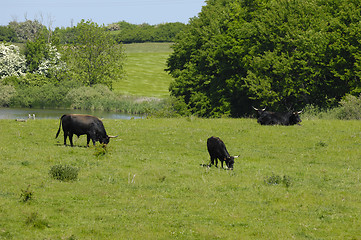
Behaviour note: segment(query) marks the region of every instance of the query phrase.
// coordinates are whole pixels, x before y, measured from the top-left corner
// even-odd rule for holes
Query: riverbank
[[[142,118],[144,115],[138,115],[122,113],[118,112],[100,111],[96,111],[73,109],[44,109],[22,108],[0,108],[0,119],[14,119],[23,120],[34,119],[58,119],[64,114],[87,114],[95,116],[106,119],[133,119]]]

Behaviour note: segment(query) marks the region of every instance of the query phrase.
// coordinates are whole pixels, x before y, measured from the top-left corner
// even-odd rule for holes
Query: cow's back
[[[213,137],[208,138],[207,142],[207,146],[209,154],[214,157],[222,158],[226,156],[227,155],[229,155],[226,149],[226,147],[224,143],[220,138],[211,136]]]
[[[99,131],[105,131],[102,123],[101,120],[96,117],[89,115],[73,114],[69,114],[67,115],[63,115],[62,118],[62,122],[64,131],[70,131],[76,134],[85,134],[90,131],[94,130]]]

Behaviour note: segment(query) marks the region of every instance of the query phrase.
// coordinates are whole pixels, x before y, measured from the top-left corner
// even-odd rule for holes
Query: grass
[[[0,120],[0,217],[0,239],[293,239],[359,239],[361,226],[360,212],[361,208],[360,176],[361,170],[361,134],[359,121],[320,120],[304,120],[301,126],[259,126],[254,119],[200,119],[191,117],[176,119],[103,120],[109,135],[120,135],[111,141],[104,154],[98,155],[99,147],[85,148],[86,137],[75,138],[75,147],[63,147],[61,138],[53,139],[60,123],[56,120],[35,120],[24,122],[9,120]],[[232,155],[240,155],[231,171],[200,166],[210,161],[206,148],[206,139],[213,135],[221,137]],[[77,180],[64,182],[49,177],[49,170],[56,165],[68,165],[79,169]],[[24,192],[31,193],[31,198],[23,202]]]
[[[115,92],[126,95],[131,95],[145,97],[163,98],[170,95],[168,90],[171,78],[164,70],[166,67],[166,61],[172,51],[170,47],[171,43],[140,43],[138,44],[124,44],[127,57],[124,66],[126,74],[125,78],[118,82],[114,82],[113,87]]]

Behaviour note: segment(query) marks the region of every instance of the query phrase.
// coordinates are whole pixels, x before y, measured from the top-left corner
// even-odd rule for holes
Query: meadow
[[[360,239],[361,219],[361,184],[360,180],[361,166],[361,126],[359,121],[304,119],[301,126],[259,126],[254,119],[204,119],[190,117],[166,119],[158,118],[123,120],[103,119],[108,135],[120,135],[111,140],[105,151],[101,146],[86,148],[86,137],[75,138],[75,147],[64,147],[62,134],[55,140],[55,134],[59,126],[59,120],[29,120],[25,123],[12,120],[0,120],[0,239]],[[231,155],[240,155],[232,170],[203,166],[210,162],[205,140],[212,135],[218,136],[224,141]],[[79,170],[77,177],[74,181],[59,181],[49,174],[52,166],[67,165]]]
[[[113,83],[114,92],[124,95],[130,95],[140,97],[144,97],[163,98],[169,96],[169,90],[168,92],[169,85],[172,79],[170,75],[165,71],[166,67],[166,61],[172,51],[170,47],[172,43],[136,43],[132,44],[123,44],[126,55],[126,59],[124,67],[125,71],[125,77]]]

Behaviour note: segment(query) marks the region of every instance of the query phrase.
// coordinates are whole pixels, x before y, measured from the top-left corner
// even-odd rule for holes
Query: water
[[[29,113],[31,116],[35,114],[36,119],[58,119],[64,114],[87,114],[95,116],[99,118],[112,119],[124,119],[139,118],[143,117],[139,115],[134,115],[115,112],[99,111],[80,110],[58,109],[43,109],[21,108],[0,108],[0,119],[28,119]]]

